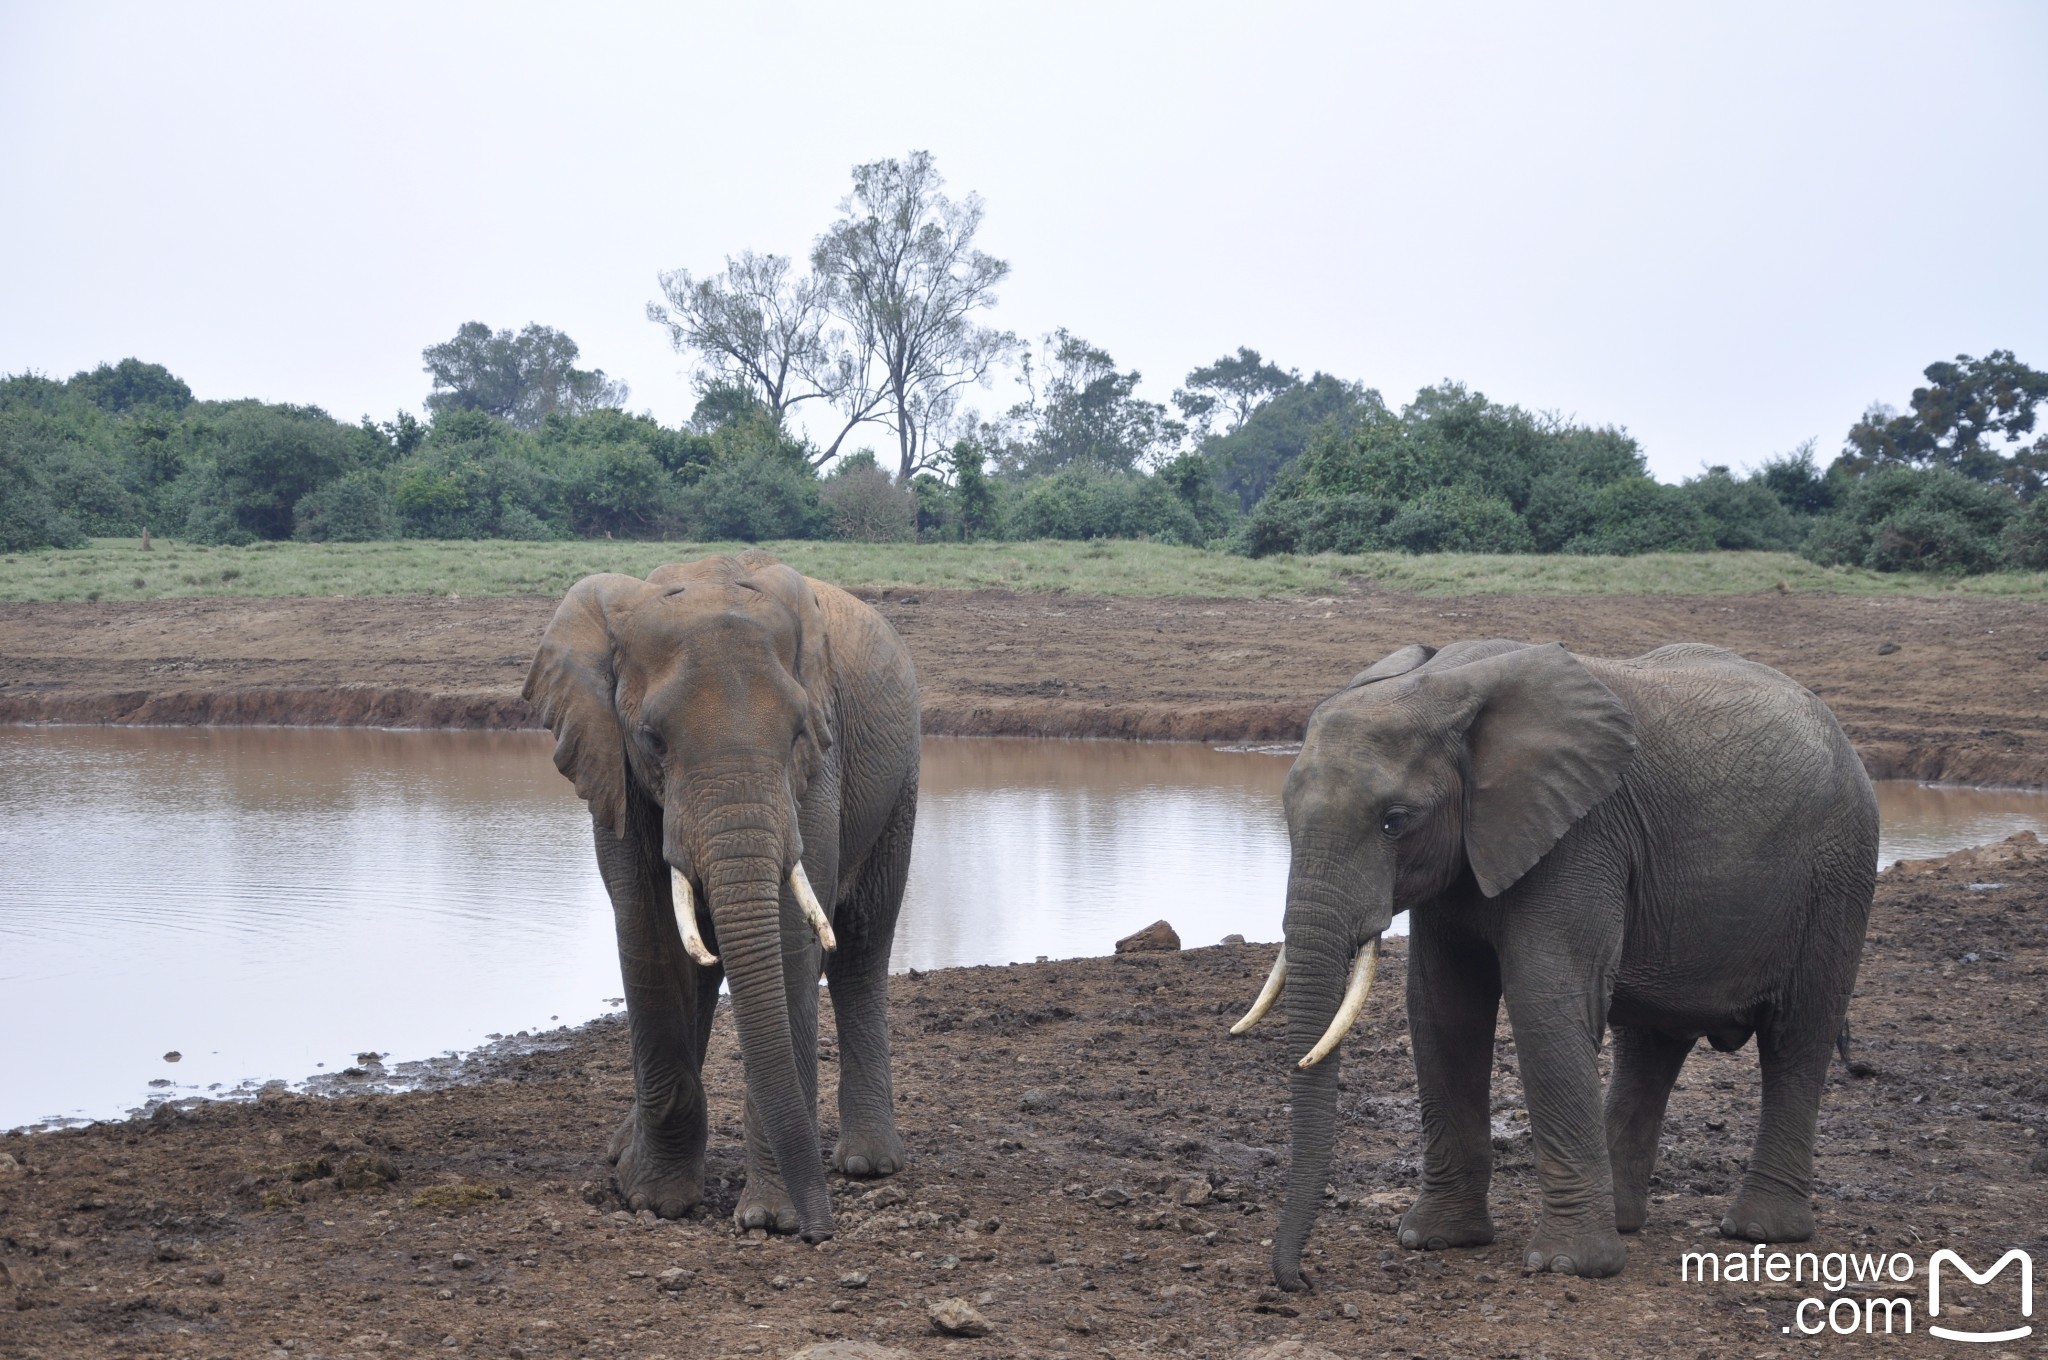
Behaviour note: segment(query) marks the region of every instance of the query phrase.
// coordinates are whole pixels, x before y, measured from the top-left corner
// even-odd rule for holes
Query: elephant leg
[[[598,864],[612,900],[629,1025],[634,1076],[634,1102],[607,1149],[620,1193],[633,1210],[652,1209],[661,1217],[679,1218],[702,1201],[704,1153],[708,1129],[708,1112],[701,1076],[703,1044],[697,1000],[685,979],[703,972],[684,955],[669,898],[665,869],[632,844],[600,824],[595,830]]]
[[[1614,1030],[1614,1061],[1606,1108],[1606,1134],[1615,1198],[1616,1229],[1625,1233],[1636,1232],[1646,1223],[1650,1182],[1669,1095],[1695,1040],[1690,1035],[1676,1037],[1650,1029],[1618,1026]]]
[[[816,1122],[817,1088],[817,1006],[822,950],[786,884],[781,907],[782,964],[792,1055],[812,1133],[811,1148],[820,1146]],[[735,1221],[741,1229],[764,1228],[777,1233],[797,1233],[801,1218],[779,1168],[766,1130],[750,1091],[743,1104],[746,1145],[746,1184],[735,1211]]]
[[[1766,1018],[1756,1031],[1762,1076],[1762,1108],[1757,1136],[1737,1196],[1718,1227],[1724,1236],[1757,1242],[1797,1242],[1809,1240],[1815,1228],[1809,1195],[1817,1114],[1840,1025],[1839,1013],[1817,1014],[1777,1014]]]
[[[1527,1268],[1599,1278],[1619,1273],[1627,1252],[1617,1231],[1612,1171],[1605,1137],[1598,1057],[1621,943],[1622,898],[1618,890],[1569,878],[1540,864],[1516,888],[1528,890],[1508,909],[1501,955],[1504,994],[1516,1045],[1543,1197],[1540,1219],[1524,1257]]]
[[[855,1177],[890,1175],[907,1165],[906,1147],[895,1122],[887,1009],[887,974],[894,933],[909,867],[916,800],[915,784],[905,790],[868,857],[840,914],[845,925],[838,950],[827,960],[827,978],[839,1036],[840,1072],[838,1100],[841,1133],[831,1159],[835,1169]]]
[[[1420,1195],[1401,1221],[1398,1238],[1404,1247],[1429,1250],[1489,1244],[1495,1239],[1495,1227],[1487,1208],[1492,1160],[1489,1095],[1501,985],[1495,952],[1482,941],[1456,935],[1420,910],[1416,913],[1410,946],[1407,1002],[1424,1136],[1424,1166]]]

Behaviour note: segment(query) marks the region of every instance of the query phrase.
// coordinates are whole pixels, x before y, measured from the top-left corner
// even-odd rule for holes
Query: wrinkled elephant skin
[[[1642,1227],[1665,1104],[1687,1054],[1702,1036],[1725,1050],[1757,1038],[1763,1077],[1762,1113],[1752,1155],[1721,1232],[1754,1241],[1803,1241],[1814,1231],[1808,1198],[1819,1100],[1854,982],[1874,888],[1878,826],[1874,793],[1856,756],[1822,701],[1779,673],[1718,648],[1679,644],[1625,662],[1575,657],[1560,647],[1492,641],[1406,647],[1366,670],[1316,709],[1282,795],[1292,843],[1281,973],[1293,1070],[1290,1188],[1272,1250],[1276,1281],[1302,1288],[1301,1256],[1330,1168],[1342,1033],[1363,989],[1367,950],[1399,910],[1413,911],[1407,997],[1424,1139],[1421,1192],[1399,1227],[1403,1246],[1426,1250],[1491,1243],[1489,1090],[1497,1012],[1504,1001],[1513,1032],[1543,1195],[1540,1218],[1520,1256],[1527,1268],[1603,1277],[1624,1267],[1623,1234]],[[1614,1029],[1613,1075],[1602,1101],[1598,1054],[1607,1027]]]
[[[614,573],[588,577],[573,586],[551,620],[524,689],[555,736],[555,762],[591,808],[598,864],[614,908],[631,1039],[636,1098],[609,1146],[619,1190],[631,1207],[675,1218],[702,1203],[708,1113],[701,1073],[722,979],[729,980],[745,1074],[746,1184],[736,1212],[737,1223],[822,1240],[833,1232],[817,1123],[816,981],[825,973],[840,1037],[839,1140],[832,1161],[848,1175],[888,1175],[905,1163],[894,1119],[885,1003],[887,963],[910,856],[918,777],[918,702],[915,672],[900,639],[877,613],[840,589],[804,577],[760,551],[659,567],[644,580]]]

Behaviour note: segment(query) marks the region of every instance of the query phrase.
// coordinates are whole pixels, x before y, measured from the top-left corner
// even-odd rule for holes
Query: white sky
[[[953,191],[987,200],[983,245],[1015,266],[993,320],[1029,337],[1063,324],[1146,373],[1148,394],[1163,402],[1186,370],[1244,343],[1287,365],[1363,379],[1398,404],[1424,383],[1456,376],[1496,398],[1630,428],[1667,481],[1714,461],[1748,465],[1814,435],[1827,456],[1872,399],[1901,404],[1930,360],[2002,347],[2048,367],[2048,192],[2037,154],[2048,116],[2048,7],[2040,4],[1580,6],[1167,5],[100,6],[0,0],[0,368],[68,374],[131,354],[169,365],[203,397],[311,401],[346,419],[418,407],[428,387],[417,354],[467,321],[560,326],[663,421],[684,419],[694,399],[680,361],[642,313],[661,267],[709,270],[742,247],[805,255],[862,161],[929,147]]]

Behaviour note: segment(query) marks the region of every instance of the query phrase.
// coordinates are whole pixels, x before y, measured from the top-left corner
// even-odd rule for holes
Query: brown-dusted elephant
[[[1407,999],[1424,1139],[1421,1193],[1399,1228],[1404,1247],[1430,1249],[1491,1243],[1489,1092],[1497,1011],[1504,1000],[1513,1030],[1542,1189],[1542,1212],[1524,1256],[1528,1268],[1598,1276],[1622,1269],[1624,1233],[1643,1225],[1661,1121],[1680,1066],[1700,1036],[1729,1051],[1757,1037],[1763,1078],[1761,1123],[1740,1189],[1721,1224],[1723,1234],[1758,1241],[1804,1241],[1814,1229],[1808,1197],[1818,1103],[1855,978],[1875,883],[1878,823],[1874,792],[1857,757],[1822,701],[1780,673],[1710,646],[1672,645],[1625,662],[1577,657],[1559,647],[1491,641],[1400,649],[1318,706],[1283,792],[1292,850],[1282,955],[1245,1028],[1285,989],[1293,1071],[1290,1191],[1272,1247],[1277,1282],[1301,1288],[1300,1256],[1325,1186],[1335,1131],[1339,1045],[1364,1001],[1379,938],[1396,911],[1412,910]],[[1603,1114],[1598,1053],[1606,1026],[1615,1029],[1614,1062]]]
[[[891,1174],[906,1158],[893,1115],[885,976],[911,850],[919,768],[918,693],[913,665],[898,635],[874,610],[832,585],[810,580],[761,551],[660,567],[643,580],[619,574],[590,575],[572,587],[550,622],[523,691],[556,737],[555,763],[591,808],[598,864],[613,903],[630,1028],[636,1099],[610,1146],[620,1191],[632,1207],[676,1218],[701,1202],[708,1113],[701,1072],[722,977],[729,979],[745,1073],[746,1183],[736,1221],[822,1241],[833,1233],[816,1110],[816,1005],[822,963],[840,1037],[839,1137],[832,1164],[852,1176]]]

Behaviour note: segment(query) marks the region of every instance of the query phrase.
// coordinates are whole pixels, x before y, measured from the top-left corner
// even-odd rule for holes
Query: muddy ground
[[[875,602],[906,638],[922,674],[926,731],[960,735],[1047,735],[1219,740],[1297,737],[1309,708],[1365,665],[1406,642],[1494,636],[1561,641],[1584,654],[1627,657],[1675,640],[1723,644],[1784,671],[1826,697],[1875,775],[1981,783],[2048,785],[2048,603],[1953,598],[1876,598],[1776,592],[1745,596],[1420,598],[1361,586],[1338,598],[1249,601],[1090,599],[995,592],[884,594]],[[402,726],[519,727],[533,722],[517,692],[554,600],[384,598],[0,604],[0,721],[345,723]]]
[[[1695,1054],[1671,1103],[1648,1223],[1616,1280],[1525,1277],[1517,1266],[1537,1201],[1512,1041],[1502,1026],[1495,1080],[1497,1245],[1428,1255],[1399,1250],[1390,1225],[1416,1184],[1418,1130],[1397,966],[1341,1054],[1348,1120],[1309,1257],[1313,1293],[1282,1296],[1269,1288],[1265,1252],[1285,1180],[1286,1085],[1277,1023],[1232,1040],[1224,1032],[1266,972],[1272,948],[1254,945],[902,976],[892,982],[900,1113],[915,1163],[889,1182],[834,1181],[839,1237],[817,1248],[729,1228],[739,1177],[738,1058],[722,1016],[708,1071],[715,1090],[711,1201],[694,1220],[669,1223],[628,1215],[611,1192],[601,1151],[630,1094],[626,1036],[616,1019],[550,1037],[541,1052],[503,1059],[481,1084],[433,1093],[315,1098],[283,1094],[51,1134],[0,1137],[0,1301],[0,1355],[249,1356],[781,1357],[835,1338],[955,1357],[1242,1356],[1294,1337],[1342,1356],[1764,1356],[1927,1347],[1926,1257],[1951,1246],[1981,1267],[2011,1246],[2048,1250],[2048,1017],[2048,848],[2029,837],[1883,875],[1852,1016],[1854,1068],[1836,1064],[1821,1113],[1814,1250],[1910,1254],[1912,1282],[1848,1290],[1911,1300],[1914,1340],[1788,1334],[1804,1297],[1835,1298],[1811,1284],[1681,1282],[1680,1253],[1705,1250],[1743,1161],[1758,1105],[1755,1052]],[[2014,1324],[2018,1292],[2011,1271],[1980,1291],[1949,1274],[1941,1322],[1985,1330]],[[951,1296],[977,1307],[991,1333],[969,1340],[935,1334],[930,1305]],[[834,1108],[828,1028],[824,1109]]]

